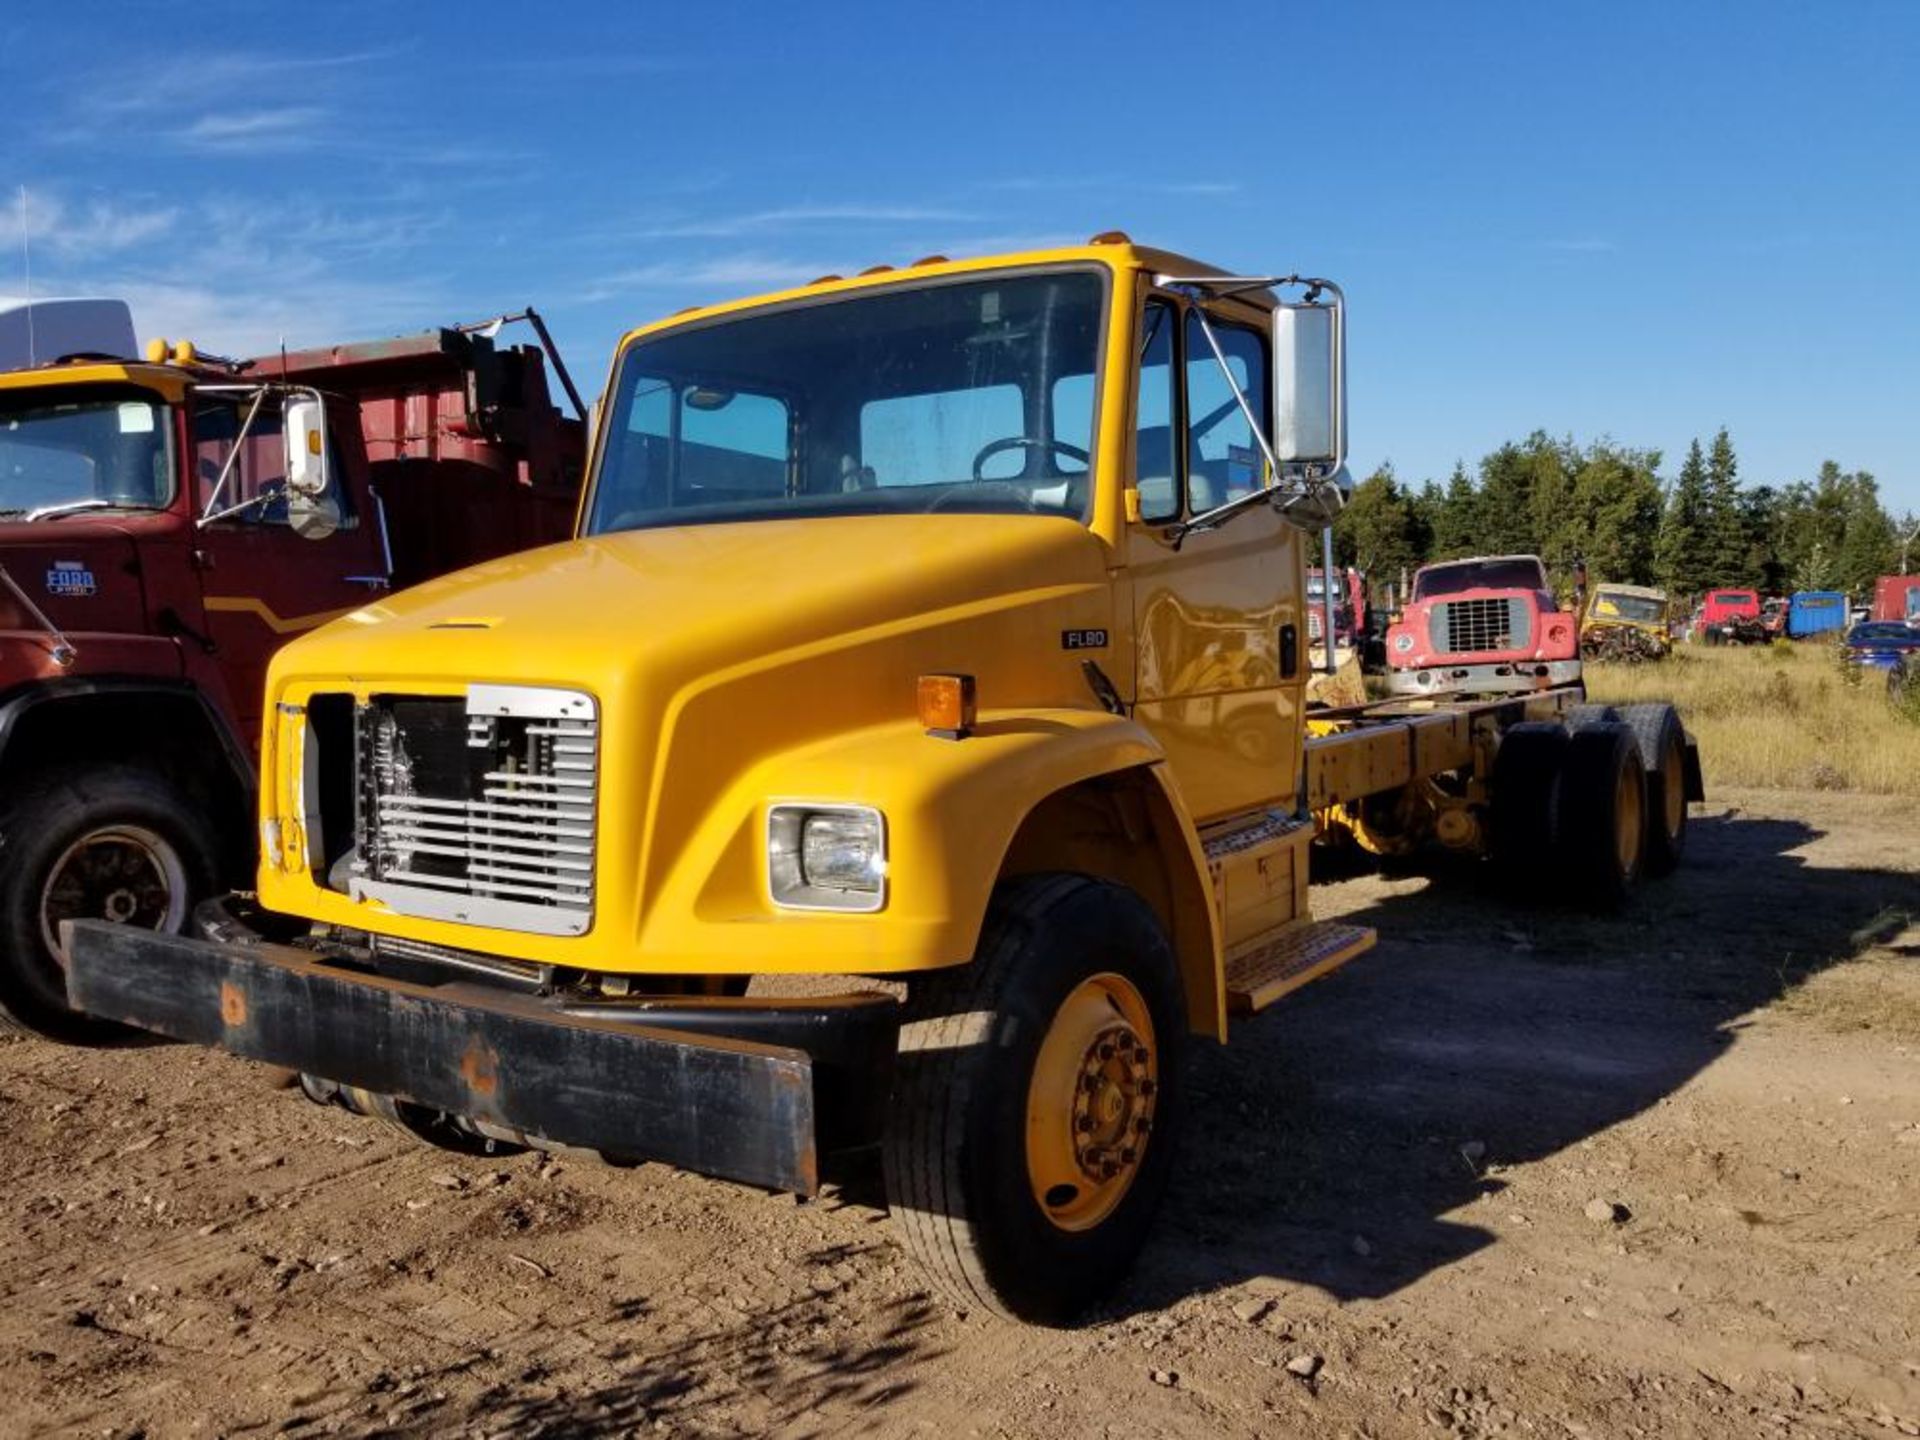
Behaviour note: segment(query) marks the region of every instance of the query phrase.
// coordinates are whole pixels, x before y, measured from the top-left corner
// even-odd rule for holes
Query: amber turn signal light
[[[976,718],[976,700],[974,676],[962,674],[932,674],[919,676],[917,683],[917,716],[929,733],[940,738],[955,739],[963,738],[971,732]]]

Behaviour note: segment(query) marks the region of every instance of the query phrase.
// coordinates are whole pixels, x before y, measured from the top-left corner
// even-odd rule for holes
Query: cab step
[[[1228,961],[1226,968],[1226,982],[1230,1009],[1237,1014],[1256,1014],[1287,994],[1328,973],[1372,948],[1378,935],[1370,928],[1323,920],[1298,926]]]

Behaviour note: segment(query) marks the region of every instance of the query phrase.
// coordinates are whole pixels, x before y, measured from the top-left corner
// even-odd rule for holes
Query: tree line
[[[1739,587],[1778,595],[1800,590],[1840,590],[1860,599],[1871,595],[1875,578],[1920,563],[1920,519],[1911,513],[1897,519],[1883,507],[1874,475],[1825,462],[1815,477],[1774,485],[1742,486],[1734,445],[1723,427],[1705,447],[1695,439],[1674,479],[1661,479],[1661,452],[1600,441],[1583,446],[1536,431],[1524,441],[1505,443],[1480,461],[1475,474],[1459,463],[1444,484],[1430,479],[1417,487],[1398,478],[1389,462],[1357,485],[1334,530],[1338,563],[1358,567],[1378,582],[1390,582],[1424,562],[1482,554],[1537,553],[1564,582],[1582,560],[1592,581],[1657,585],[1677,599],[1691,599],[1712,588]]]

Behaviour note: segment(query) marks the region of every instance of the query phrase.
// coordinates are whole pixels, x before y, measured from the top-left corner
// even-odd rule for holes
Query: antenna
[[[34,329],[34,313],[31,288],[30,235],[27,188],[23,183],[19,188],[21,236],[23,259],[23,279],[28,341],[29,369],[37,364]]]

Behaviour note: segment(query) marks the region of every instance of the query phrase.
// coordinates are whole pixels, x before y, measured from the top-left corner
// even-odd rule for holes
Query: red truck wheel
[[[1062,1323],[1118,1285],[1143,1244],[1169,1177],[1175,1139],[1186,1016],[1174,955],[1154,912],[1132,891],[1088,876],[1058,874],[1020,878],[997,893],[972,963],[912,982],[883,1148],[889,1206],[903,1244],[949,1299],[962,1306],[1041,1323]]]
[[[211,890],[216,865],[203,834],[207,823],[178,788],[156,773],[133,766],[74,767],[42,776],[10,797],[0,818],[0,1024],[69,1043],[97,1043],[127,1036],[125,1028],[80,1015],[68,1006],[57,936],[60,920],[92,918],[177,932],[186,928],[194,904]]]

